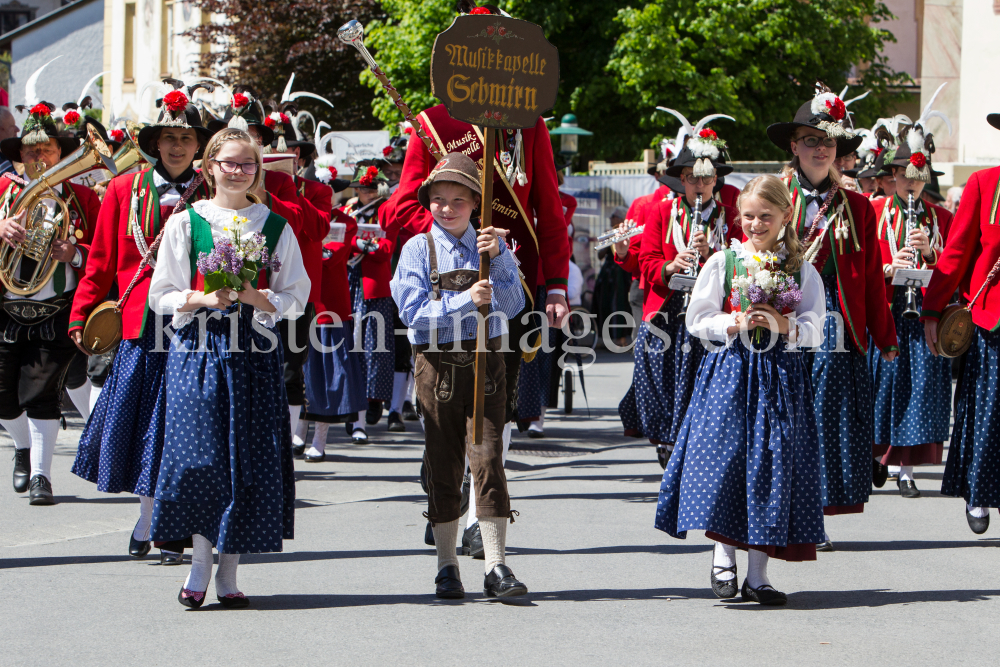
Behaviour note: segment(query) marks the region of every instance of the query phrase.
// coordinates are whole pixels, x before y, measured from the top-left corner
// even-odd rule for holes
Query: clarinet
[[[916,217],[913,192],[908,195],[908,205],[906,225],[906,233],[907,235],[906,246],[913,251],[912,268],[918,268],[918,252],[912,245],[910,241],[910,233],[916,229]],[[917,306],[916,287],[911,286],[906,288],[906,299],[905,308],[902,314],[903,319],[913,320],[919,318],[920,314]]]
[[[702,225],[702,196],[698,194],[693,209],[689,240],[687,250],[694,250],[694,243],[693,241],[696,231],[700,229]],[[686,275],[696,279],[698,275],[699,267],[699,258],[696,253],[692,266],[685,271]],[[691,291],[685,292],[681,311],[678,317],[682,317],[685,315],[690,302],[691,295]]]

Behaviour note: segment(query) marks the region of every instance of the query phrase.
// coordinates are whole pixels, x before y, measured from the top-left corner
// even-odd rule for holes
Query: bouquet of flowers
[[[198,270],[204,275],[204,292],[208,294],[223,288],[242,292],[244,282],[252,282],[263,267],[274,274],[280,270],[280,260],[276,257],[269,257],[265,242],[265,237],[258,231],[244,237],[243,230],[248,222],[247,218],[234,215],[232,225],[224,228],[233,237],[217,240],[211,253],[200,252],[197,262]]]
[[[744,300],[752,306],[763,304],[770,305],[780,313],[794,311],[802,300],[802,292],[792,276],[779,269],[780,260],[774,253],[756,253],[743,261],[748,275],[737,276],[733,278],[730,302],[735,311],[740,311]],[[758,342],[761,334],[759,328],[754,334]]]

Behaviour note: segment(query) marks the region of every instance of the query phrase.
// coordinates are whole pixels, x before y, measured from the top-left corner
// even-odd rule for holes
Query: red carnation
[[[119,129],[115,129],[110,132],[110,137],[113,141],[121,143],[125,141],[125,132]]]
[[[30,113],[36,115],[47,116],[51,115],[51,109],[45,104],[40,103],[31,108]]]
[[[171,112],[177,112],[185,109],[188,104],[188,98],[181,90],[173,90],[164,95],[163,102]]]
[[[843,101],[838,97],[831,102],[827,100],[826,104],[829,115],[837,121],[840,121],[844,119],[846,115],[846,107]]]
[[[487,15],[491,14],[490,10],[485,7],[476,7],[470,11],[470,15]]]
[[[910,164],[917,168],[917,169],[921,169],[926,166],[927,160],[925,155],[921,152],[917,152],[912,154],[910,158]]]
[[[338,171],[336,167],[330,166],[332,167],[328,167],[328,169],[331,175],[331,179],[336,179],[338,175]]]
[[[279,114],[282,124],[290,124],[290,119],[285,113],[281,113]]]
[[[491,25],[492,26],[487,26],[486,30],[488,36],[492,36],[494,33],[496,29],[495,27]]]
[[[876,147],[872,152],[876,157],[880,156],[882,153],[884,149],[881,147]]]
[[[66,111],[63,117],[63,122],[67,125],[73,125],[77,123],[80,119],[80,114],[76,111],[71,109]]]
[[[414,129],[411,125],[410,127],[406,127],[404,130],[404,134],[409,135],[413,133]]]
[[[699,135],[701,139],[706,139],[714,141],[718,139],[718,136],[716,132],[710,129],[706,128],[701,131]]]
[[[498,28],[498,33],[502,38],[506,33],[506,29],[502,26]]]
[[[270,116],[264,119],[264,125],[268,128],[273,130],[277,124],[274,118]]]
[[[383,156],[388,156],[392,153],[392,149],[393,150],[391,146],[387,146],[383,148],[382,153],[383,151]]]
[[[378,168],[374,166],[368,166],[365,173],[359,180],[361,186],[369,187],[373,185],[374,181],[378,174]]]
[[[234,109],[240,109],[247,106],[249,103],[249,98],[245,95],[241,93],[236,93],[233,97],[233,103],[232,105]]]

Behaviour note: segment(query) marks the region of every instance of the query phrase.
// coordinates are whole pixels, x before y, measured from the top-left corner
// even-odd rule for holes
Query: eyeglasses
[[[837,139],[829,136],[821,137],[811,135],[797,139],[810,148],[816,148],[821,142],[825,147],[832,148],[837,146]]]
[[[716,179],[716,175],[710,176],[694,176],[693,174],[682,176],[682,181],[690,185],[709,185]]]
[[[240,171],[245,174],[250,175],[257,174],[258,166],[256,162],[239,163],[231,161],[225,161],[213,160],[220,168],[223,173],[230,174]]]

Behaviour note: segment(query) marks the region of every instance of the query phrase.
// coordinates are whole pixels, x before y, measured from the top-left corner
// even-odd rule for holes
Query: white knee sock
[[[502,454],[502,462],[505,466],[512,437],[512,429],[514,425],[512,422],[508,422],[505,426],[503,431],[502,438],[503,447]]]
[[[90,386],[90,395],[89,402],[90,412],[93,413],[103,388],[91,383]]]
[[[489,574],[497,564],[505,564],[505,550],[507,517],[484,517],[479,520],[484,549],[485,561],[485,573]]]
[[[42,475],[51,482],[51,464],[60,425],[60,420],[41,420],[28,418],[31,435],[31,477]]]
[[[765,586],[771,585],[767,573],[767,567],[769,556],[765,553],[761,551],[750,549],[749,551],[747,580],[750,587],[756,589]]]
[[[90,389],[91,385],[88,379],[79,387],[75,389],[65,388],[66,392],[82,417],[84,422],[88,422],[91,411],[90,406]]]
[[[901,466],[891,465],[887,466],[888,470],[890,476],[898,476],[900,471]]]
[[[392,398],[390,405],[390,412],[401,413],[403,402],[405,399],[405,393],[408,382],[409,372],[394,372]]]
[[[218,598],[228,595],[240,593],[237,583],[237,570],[240,558],[240,554],[219,553],[219,560],[215,576],[215,585]]]
[[[407,374],[407,381],[404,393],[404,401],[409,401],[413,402],[413,397],[415,386],[415,381],[413,373],[411,372]],[[415,368],[415,362],[412,356],[411,359],[411,368]]]
[[[735,557],[736,547],[728,545],[721,542],[716,542],[713,554],[713,567],[732,567],[736,564]],[[713,570],[717,580],[724,581],[731,580],[736,576],[734,572],[726,571],[721,572]]]
[[[184,584],[185,589],[198,592],[206,592],[211,579],[213,562],[212,543],[199,533],[192,536],[193,545],[191,561],[192,567]]]
[[[900,466],[899,476],[900,480],[905,481],[913,481],[913,466]]]
[[[133,536],[136,540],[143,541],[149,541],[150,537],[151,523],[154,502],[152,497],[139,496],[140,504],[140,516],[133,532]]]
[[[327,439],[330,424],[323,422],[315,422],[314,431],[311,446],[305,454],[312,456],[319,456],[325,453],[325,446]]]
[[[292,436],[292,441],[293,445],[298,444],[302,444],[302,439],[300,438],[297,444],[295,440],[295,436],[297,433],[300,420],[301,410],[302,406],[298,405],[289,405],[290,423]]]
[[[366,424],[365,419],[367,410],[358,411],[358,421],[354,422],[351,426],[352,433],[357,430],[366,430]]]
[[[293,433],[293,446],[301,446],[305,441],[308,431],[309,425],[309,421],[300,418],[297,429]]]
[[[28,449],[31,445],[31,437],[28,418],[25,412],[20,415],[20,416],[12,420],[0,420],[0,424],[4,427],[14,442],[15,449]]]
[[[544,427],[545,414],[544,413],[544,407],[542,413],[537,420],[532,421],[529,426],[530,430],[542,431]]]
[[[989,508],[983,507],[974,507],[970,505],[967,505],[967,512],[972,516],[976,518],[985,518],[989,513]]]
[[[457,534],[459,526],[459,519],[450,522],[435,524],[432,529],[434,535],[438,561],[437,567],[438,571],[449,565],[459,566],[458,560],[456,552],[457,540]]]

